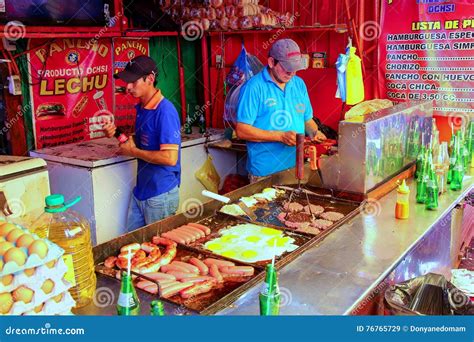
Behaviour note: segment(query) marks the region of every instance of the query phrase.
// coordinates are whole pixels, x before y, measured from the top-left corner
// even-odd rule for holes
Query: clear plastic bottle
[[[90,225],[83,216],[69,208],[79,201],[80,197],[76,199],[71,203],[65,204],[63,195],[55,194],[46,197],[45,202],[46,204],[45,211],[33,225],[32,229],[38,236],[47,238],[65,250],[63,257],[68,268],[66,279],[74,285],[69,291],[76,302],[76,309],[88,305],[92,300],[96,287],[96,280],[90,232]]]

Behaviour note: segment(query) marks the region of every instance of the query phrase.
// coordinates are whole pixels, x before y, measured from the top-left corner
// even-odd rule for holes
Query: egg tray
[[[67,266],[64,262],[63,258],[59,258],[53,268],[49,268],[46,264],[35,268],[34,275],[28,276],[24,271],[13,274],[13,278],[11,284],[5,286],[2,282],[0,277],[0,293],[8,292],[12,292],[17,288],[23,285],[28,285],[33,283],[38,283],[42,284],[45,280],[50,279],[62,279],[67,271]]]
[[[67,291],[71,288],[71,284],[63,279],[58,279],[55,283],[54,289],[51,293],[47,294],[42,291],[40,287],[35,289],[30,287],[28,287],[34,291],[33,297],[30,303],[26,303],[22,301],[16,302],[15,301],[13,305],[10,310],[6,315],[20,315],[24,313],[32,310],[39,305],[60,294]]]
[[[50,316],[55,315],[66,315],[71,314],[71,310],[76,304],[76,303],[69,292],[65,291],[63,294],[63,298],[57,303],[54,299],[50,299],[45,302],[43,307],[40,312],[35,312],[34,309],[22,314],[24,315],[41,316],[46,315]]]
[[[162,300],[170,302],[180,307],[184,307],[200,314],[212,314],[221,310],[223,304],[243,293],[257,282],[263,280],[263,269],[259,267],[255,267],[255,271],[254,275],[249,277],[229,278],[223,284],[219,285],[210,291],[193,297],[188,299],[184,299],[178,294],[169,298],[162,298]],[[186,246],[178,245],[177,250],[177,254],[173,261],[187,260],[191,257],[195,257],[202,260],[209,257],[222,260],[226,260],[234,262],[236,266],[248,266],[249,264],[236,261],[220,256],[216,256],[205,251],[197,251],[192,248]],[[108,269],[100,262],[96,267],[96,271],[100,273],[120,281],[116,276],[118,269]],[[146,274],[142,274],[131,272],[135,277],[134,282],[135,284],[141,280],[146,280],[157,283],[153,279],[147,278]],[[141,291],[155,295],[158,299],[160,296],[136,287],[136,291]]]
[[[53,260],[57,259],[64,254],[64,250],[57,245],[46,239],[39,238],[36,234],[32,234],[27,230],[21,226],[15,225],[19,228],[32,235],[36,239],[41,239],[47,244],[48,248],[48,252],[46,256],[42,259],[36,254],[28,255],[28,250],[24,247],[21,248],[26,254],[28,256],[26,261],[24,265],[20,266],[15,262],[10,261],[4,265],[2,270],[0,273],[0,278],[6,275],[17,273],[23,271],[27,269],[34,268],[45,264]]]
[[[294,239],[293,244],[298,245],[297,249],[291,252],[286,252],[281,255],[276,257],[276,265],[281,266],[288,262],[287,258],[291,254],[296,253],[298,254],[309,247],[312,236],[308,234],[286,230],[284,228],[269,224],[263,224],[259,222],[253,222],[240,217],[233,216],[219,212],[214,215],[201,220],[197,222],[210,228],[212,233],[207,236],[199,239],[188,245],[189,247],[194,248],[199,251],[204,251],[213,255],[217,258],[225,258],[225,257],[208,250],[204,247],[204,244],[211,240],[215,239],[221,236],[219,232],[222,229],[242,224],[252,224],[264,227],[267,227],[282,231],[286,235]],[[248,262],[247,264],[256,267],[264,268],[272,260],[265,260],[252,263]],[[235,262],[244,262],[239,260],[235,260],[231,258],[226,258]]]

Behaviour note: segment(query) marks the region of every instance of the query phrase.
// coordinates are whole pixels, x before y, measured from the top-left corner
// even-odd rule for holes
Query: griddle
[[[314,247],[326,236],[358,213],[361,202],[341,199],[328,194],[326,189],[310,188],[321,195],[310,195],[309,199],[312,204],[322,205],[326,210],[331,209],[347,215],[332,226],[316,236],[306,233],[296,233],[285,227],[276,217],[275,213],[282,209],[283,201],[289,194],[288,190],[283,197],[264,205],[258,204],[255,209],[257,216],[257,222],[251,222],[245,218],[232,216],[218,212],[222,206],[220,202],[213,200],[206,203],[201,207],[198,214],[194,211],[178,214],[154,223],[133,232],[121,236],[93,248],[94,260],[98,272],[104,273],[102,264],[106,258],[112,255],[118,255],[121,247],[127,244],[136,242],[140,243],[151,240],[153,236],[158,235],[190,222],[195,222],[211,226],[212,235],[224,227],[241,223],[254,223],[282,230],[296,238],[299,248],[291,253],[287,253],[278,258],[275,265],[278,270],[298,257],[308,249]],[[217,313],[231,305],[251,288],[263,281],[264,274],[262,265],[249,264],[255,267],[256,274],[244,283],[238,283],[225,289],[219,289],[197,296],[191,302],[183,302],[176,298],[162,299],[203,315],[209,315]],[[282,183],[279,175],[272,177],[268,177],[258,182],[236,190],[226,195],[234,202],[238,201],[241,197],[252,195],[260,192],[265,188]],[[195,255],[208,255],[214,258],[228,260],[228,258],[216,255],[203,249],[201,245],[189,246],[178,245],[178,256]],[[231,260],[239,265],[247,264]],[[205,240],[194,242],[198,244]]]
[[[184,299],[178,294],[168,298],[160,298],[161,300],[169,302],[199,314],[206,315],[213,314],[217,312],[235,297],[241,294],[251,287],[257,282],[261,281],[263,269],[262,267],[255,267],[255,272],[253,276],[247,277],[232,278],[224,283],[213,289],[209,292],[192,297],[188,299]],[[210,258],[208,257],[224,260],[231,260],[224,257],[214,255],[205,251],[196,251],[192,248],[187,247],[182,245],[178,245],[177,254],[173,261],[185,261],[191,257],[195,257],[201,259]],[[116,273],[121,271],[117,268],[111,269],[107,268],[101,263],[95,267],[97,272],[117,280],[119,282],[121,281],[116,278]],[[137,277],[133,280],[135,285],[141,280],[147,280],[156,283],[153,279],[147,277],[146,274],[140,274],[132,271],[130,272]],[[137,287],[136,288],[137,291],[141,291],[149,293],[159,298],[159,294],[153,294]],[[232,260],[238,266],[250,265],[245,263]]]

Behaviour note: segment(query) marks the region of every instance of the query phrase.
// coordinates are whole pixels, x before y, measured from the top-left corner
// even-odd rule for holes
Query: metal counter
[[[372,291],[431,230],[437,222],[452,210],[474,187],[473,171],[470,177],[466,176],[462,191],[455,192],[449,191],[440,197],[438,210],[434,211],[425,210],[425,205],[416,204],[416,190],[414,181],[410,179],[410,218],[406,220],[395,220],[394,213],[397,191],[393,191],[378,201],[370,201],[363,211],[346,224],[330,234],[317,246],[307,251],[279,272],[279,283],[283,298],[283,306],[280,311],[280,315],[338,315],[350,313],[364,297]],[[236,302],[233,307],[219,312],[224,315],[256,315],[259,309],[258,298],[259,287],[255,287],[249,291]]]
[[[279,273],[279,283],[282,295],[281,315],[333,315],[348,314],[381,282],[397,267],[403,259],[433,231],[433,227],[451,211],[474,187],[473,170],[469,176],[466,175],[462,190],[457,192],[449,191],[440,197],[438,210],[434,211],[425,210],[425,206],[417,204],[415,200],[416,192],[414,180],[410,180],[410,218],[406,220],[395,220],[394,214],[396,190],[377,201],[369,201],[360,214],[334,231],[318,244],[308,250],[289,264],[283,267]],[[77,311],[76,314],[93,315],[115,315],[116,298],[120,289],[120,282],[99,275],[95,303]],[[259,315],[258,295],[261,286],[257,285],[243,295],[230,307],[220,312],[219,315]],[[142,314],[149,314],[149,302],[155,298],[138,290],[142,305]],[[169,304],[165,304],[167,314],[182,314],[187,313],[182,308]]]

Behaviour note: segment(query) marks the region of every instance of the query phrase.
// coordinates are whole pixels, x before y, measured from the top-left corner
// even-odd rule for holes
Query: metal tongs
[[[308,195],[308,192],[303,190],[301,186],[301,182],[304,178],[304,162],[305,146],[304,148],[305,140],[305,134],[296,134],[296,163],[295,176],[297,180],[298,185],[296,189],[293,188],[290,194],[289,200],[289,204],[291,203],[294,196],[298,198],[304,193],[307,203],[308,208],[311,216],[314,221],[315,217],[313,212],[312,212]],[[309,152],[315,155],[311,159],[311,168],[313,169],[317,162],[316,157],[316,151],[314,146],[310,146],[312,150]],[[285,216],[285,220],[288,215],[290,211],[288,206]]]

